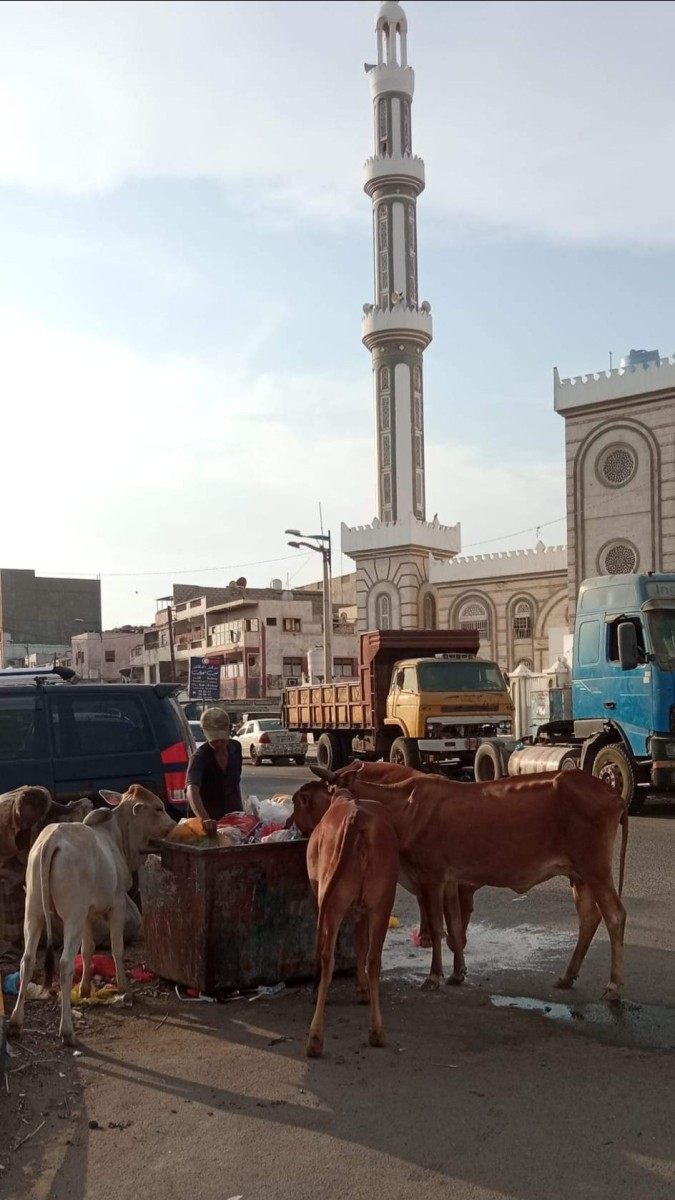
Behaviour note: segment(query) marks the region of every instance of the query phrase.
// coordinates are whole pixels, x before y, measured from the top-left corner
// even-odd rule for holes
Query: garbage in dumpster
[[[262,836],[259,840],[263,843],[272,842],[282,842],[298,840],[301,836],[296,830],[281,828]]]
[[[248,796],[244,803],[244,812],[257,817],[263,825],[274,825],[281,828],[293,813],[293,807],[292,798],[285,798],[278,801],[267,799],[260,800],[255,796]]]
[[[240,843],[241,837],[240,832],[236,829],[218,828],[216,833],[210,836],[206,834],[202,819],[197,817],[183,819],[177,823],[167,837],[167,841],[210,848],[229,848]]]

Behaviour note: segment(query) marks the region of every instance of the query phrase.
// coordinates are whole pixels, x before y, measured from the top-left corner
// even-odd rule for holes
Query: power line
[[[538,533],[542,529],[566,521],[568,517],[564,516],[560,518],[546,522],[541,522],[536,525],[507,534],[496,537],[491,537],[478,542],[470,543],[462,547],[462,555],[465,550],[492,543],[507,540],[513,537],[521,536],[527,533],[534,532]]]
[[[203,568],[138,572],[103,572],[95,575],[91,572],[73,573],[61,572],[60,578],[68,578],[89,577],[102,579],[107,578],[138,578],[164,576],[194,575],[224,571],[233,571],[248,567],[264,565],[296,559],[296,555],[288,555],[279,557],[236,564]]]

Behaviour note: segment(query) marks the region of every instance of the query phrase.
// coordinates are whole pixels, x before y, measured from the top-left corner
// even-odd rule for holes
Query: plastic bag
[[[257,817],[262,825],[272,825],[276,827],[283,826],[288,819],[293,815],[293,808],[292,797],[279,802],[268,799],[259,800],[256,796],[248,796],[245,802],[245,811]]]
[[[293,830],[287,829],[279,829],[269,833],[265,834],[260,839],[262,843],[279,842],[286,842],[296,840],[298,836]]]

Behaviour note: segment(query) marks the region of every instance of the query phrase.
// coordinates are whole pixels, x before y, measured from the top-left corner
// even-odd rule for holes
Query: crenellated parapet
[[[467,580],[495,578],[502,576],[524,575],[551,572],[567,572],[567,547],[563,545],[547,547],[540,545],[533,549],[515,550],[471,556],[456,557],[449,561],[442,562],[435,559],[429,562],[429,581],[436,584],[451,583]]]
[[[572,409],[630,398],[665,390],[675,390],[675,354],[672,358],[664,357],[658,362],[622,367],[607,371],[570,378],[560,379],[558,370],[554,367],[554,407],[556,412],[562,413]]]
[[[449,558],[459,553],[461,549],[461,525],[447,526],[440,524],[437,519],[431,522],[418,520],[410,513],[408,516],[391,522],[380,521],[377,517],[368,525],[349,527],[343,523],[341,527],[341,540],[342,552],[351,557],[368,554],[372,555],[405,547]]]

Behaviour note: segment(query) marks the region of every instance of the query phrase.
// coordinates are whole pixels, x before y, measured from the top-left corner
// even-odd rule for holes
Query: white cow
[[[127,986],[123,960],[126,895],[132,883],[132,872],[138,869],[152,842],[165,836],[174,825],[159,798],[138,784],[133,784],[124,795],[106,790],[100,793],[112,808],[92,811],[82,824],[57,824],[45,828],[37,839],[30,853],[27,867],[24,933],[25,947],[21,965],[20,992],[9,1025],[10,1034],[21,1032],[26,989],[34,971],[36,953],[44,924],[47,932],[47,950],[45,964],[46,984],[51,985],[53,970],[52,911],[62,919],[64,933],[60,970],[62,1006],[60,1035],[65,1045],[74,1044],[71,998],[75,956],[80,948],[83,960],[82,995],[89,995],[91,982],[91,959],[94,949],[92,921],[96,916],[106,917],[110,922],[111,946],[116,967],[118,988],[122,992]]]

